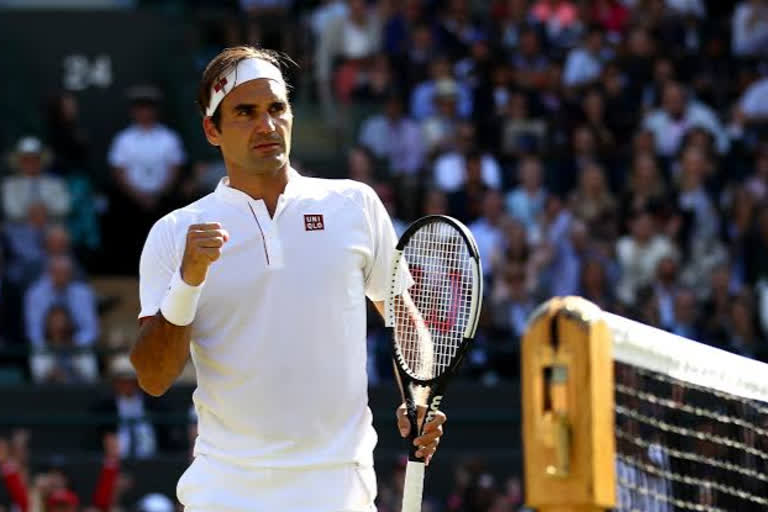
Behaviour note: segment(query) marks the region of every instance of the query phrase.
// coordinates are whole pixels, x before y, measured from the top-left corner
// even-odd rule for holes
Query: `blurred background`
[[[193,368],[160,400],[141,393],[125,355],[137,333],[139,253],[149,227],[160,215],[211,192],[225,170],[218,153],[204,141],[194,97],[205,64],[224,47],[247,43],[285,51],[299,64],[287,69],[295,115],[292,163],[304,174],[364,181],[376,188],[399,230],[422,214],[451,214],[468,224],[479,242],[487,287],[477,344],[447,397],[448,433],[428,473],[425,511],[502,512],[522,510],[519,393],[519,341],[533,307],[553,295],[578,294],[613,312],[755,359],[768,358],[768,1],[659,0],[0,0],[0,270],[0,511],[114,511],[159,512],[176,510],[175,483],[189,462],[196,421],[191,406]],[[405,450],[395,428],[394,410],[399,400],[392,379],[388,340],[376,315],[370,312],[368,344],[371,405],[381,440],[376,452],[380,512],[398,511]]]

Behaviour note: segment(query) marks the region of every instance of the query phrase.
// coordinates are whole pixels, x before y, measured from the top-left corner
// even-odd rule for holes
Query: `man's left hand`
[[[428,465],[436,450],[444,431],[443,426],[447,419],[446,415],[440,411],[436,411],[431,421],[427,423],[424,427],[422,435],[414,439],[413,444],[418,447],[416,454],[419,457],[424,458],[426,464]],[[407,415],[405,404],[401,404],[397,409],[396,413],[398,428],[402,437],[407,437],[410,432],[410,422]],[[418,419],[417,424],[421,424],[424,418],[426,411],[426,407],[418,406]]]

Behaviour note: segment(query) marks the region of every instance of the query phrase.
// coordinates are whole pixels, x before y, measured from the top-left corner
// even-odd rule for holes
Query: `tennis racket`
[[[402,512],[421,512],[425,460],[416,456],[417,447],[413,445],[413,440],[423,433],[424,425],[430,421],[439,409],[448,382],[459,366],[475,334],[482,301],[482,270],[477,245],[471,233],[462,223],[448,216],[432,215],[421,218],[410,225],[400,238],[395,250],[390,287],[385,303],[385,324],[392,332],[395,375],[411,426],[408,438],[409,460],[406,468]],[[418,409],[425,410],[423,421],[419,424]]]

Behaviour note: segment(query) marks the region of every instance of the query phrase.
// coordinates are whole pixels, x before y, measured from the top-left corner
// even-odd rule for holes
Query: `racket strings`
[[[399,319],[395,325],[395,338],[405,363],[415,377],[424,380],[435,378],[449,368],[463,341],[463,335],[470,319],[474,273],[472,259],[463,237],[451,224],[437,222],[429,224],[417,231],[404,248],[403,256],[414,283],[408,291],[413,305],[404,300],[394,301],[395,317]]]

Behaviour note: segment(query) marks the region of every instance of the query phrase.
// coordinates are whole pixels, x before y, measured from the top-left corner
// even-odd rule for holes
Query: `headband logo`
[[[215,85],[213,90],[217,93],[221,91],[228,82],[227,81],[226,77],[222,77]]]

